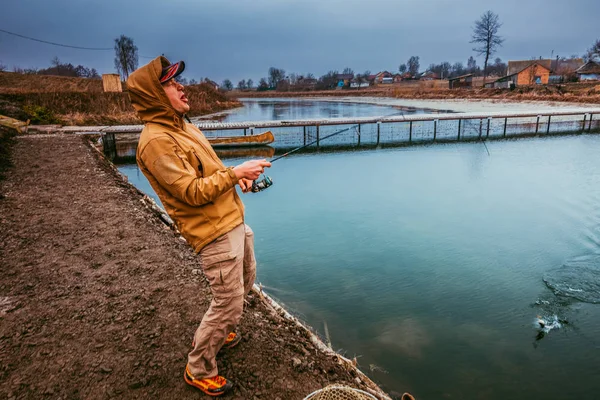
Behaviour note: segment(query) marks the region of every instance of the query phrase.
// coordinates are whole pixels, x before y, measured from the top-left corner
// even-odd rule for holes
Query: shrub
[[[51,124],[60,123],[60,119],[56,118],[53,112],[42,106],[34,105],[25,105],[24,110],[28,115],[30,122],[34,124]]]

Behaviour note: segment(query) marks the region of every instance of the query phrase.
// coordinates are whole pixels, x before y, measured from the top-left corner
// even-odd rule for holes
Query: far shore
[[[373,103],[373,98],[387,98],[406,101],[431,101],[435,100],[439,101],[476,102],[485,101],[497,104],[503,102],[524,104],[543,102],[552,106],[556,103],[566,103],[589,104],[593,106],[600,106],[600,81],[550,85],[519,86],[513,90],[505,89],[493,89],[477,87],[473,88],[450,89],[436,85],[427,85],[427,82],[422,82],[418,85],[397,84],[391,85],[379,85],[364,89],[322,90],[293,92],[272,90],[262,91],[239,91],[235,90],[227,93],[227,97],[236,99],[255,98],[290,98],[333,99],[347,101],[347,99],[354,99],[359,102]]]

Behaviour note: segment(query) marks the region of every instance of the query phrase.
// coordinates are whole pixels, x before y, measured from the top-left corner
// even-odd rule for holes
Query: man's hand
[[[243,193],[251,192],[253,181],[248,179],[243,178],[241,179],[240,179],[238,183]]]
[[[260,160],[253,160],[247,161],[233,168],[234,173],[236,174],[237,178],[241,180],[243,178],[253,181],[257,179],[264,171],[264,168],[272,166],[270,165],[272,164],[264,159]]]

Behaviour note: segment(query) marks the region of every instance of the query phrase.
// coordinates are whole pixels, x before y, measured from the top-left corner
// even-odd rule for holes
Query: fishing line
[[[356,128],[361,124],[356,124],[351,126],[337,131],[322,138],[318,138],[315,140],[305,145],[296,148],[287,152],[280,156],[274,158],[269,161],[271,164],[276,161],[296,152],[312,145],[316,143],[334,136],[348,131]],[[272,185],[273,183],[272,179],[269,176],[263,175],[264,177],[260,181],[254,180],[252,184],[251,191],[255,193],[266,189]],[[400,111],[383,117],[381,118],[382,120],[400,114],[402,115],[404,121],[406,121],[403,110],[401,108]]]

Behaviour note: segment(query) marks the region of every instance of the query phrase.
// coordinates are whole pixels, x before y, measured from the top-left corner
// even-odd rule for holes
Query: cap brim
[[[183,72],[185,68],[185,64],[183,60],[178,62],[170,65],[170,66],[163,68],[163,71],[159,81],[162,83],[164,83],[178,76]]]

